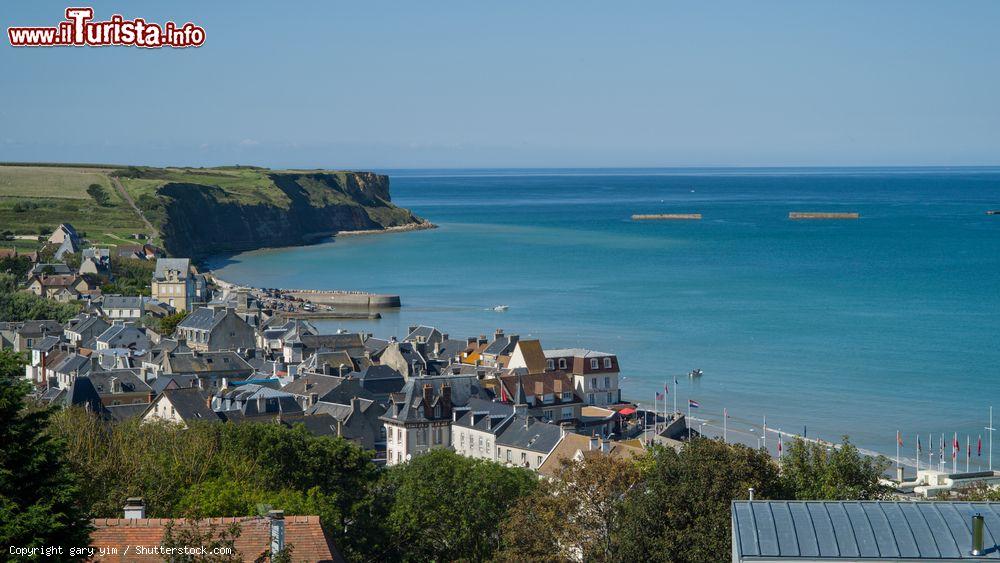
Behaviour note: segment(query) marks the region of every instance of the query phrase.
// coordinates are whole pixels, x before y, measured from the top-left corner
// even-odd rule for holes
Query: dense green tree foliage
[[[8,350],[0,350],[0,543],[6,553],[9,546],[45,548],[49,546],[82,547],[89,545],[90,526],[81,499],[81,490],[77,476],[65,461],[62,443],[47,433],[51,411],[28,407],[24,401],[28,386],[20,377],[23,364],[20,358]],[[70,554],[64,553],[63,560],[71,560]]]
[[[891,492],[889,488],[880,484],[879,479],[889,466],[889,461],[881,456],[874,458],[862,455],[848,440],[845,435],[841,444],[835,448],[799,439],[793,441],[781,461],[782,478],[787,488],[788,498],[807,500],[873,500],[885,498]]]
[[[10,274],[0,273],[0,321],[18,321],[51,319],[61,322],[65,322],[80,312],[82,304],[76,303],[61,303],[37,296],[30,292],[17,290],[17,280]]]
[[[111,278],[100,288],[104,294],[138,295],[149,296],[151,292],[151,284],[153,272],[155,268],[155,262],[151,261],[131,258],[112,258],[111,263]]]
[[[184,426],[169,424],[129,422],[110,426],[80,409],[67,409],[53,420],[55,432],[67,442],[67,457],[71,465],[89,476],[89,486],[80,494],[95,516],[116,517],[129,496],[144,497],[150,517],[176,517],[196,509],[204,516],[256,515],[269,507],[280,508],[291,514],[315,514],[321,516],[324,527],[348,551],[354,547],[356,513],[366,501],[370,484],[377,480],[377,469],[371,461],[371,455],[344,439],[314,436],[303,427],[288,428],[277,424],[242,424],[198,422]]]
[[[640,558],[650,560],[680,562],[714,561],[728,559],[731,552],[730,529],[730,505],[733,500],[748,498],[748,489],[754,487],[756,498],[780,498],[783,490],[777,467],[767,453],[738,445],[727,445],[715,440],[699,439],[686,444],[679,452],[665,448],[654,448],[641,464],[644,469],[644,486],[632,490],[626,508],[626,526],[618,542],[620,548],[619,555],[626,559]]]
[[[538,480],[535,474],[523,469],[506,467],[491,462],[467,458],[445,449],[437,449],[389,471],[383,492],[392,498],[387,520],[387,538],[391,539],[388,552],[383,554],[393,560],[422,561],[487,560],[498,547],[500,526],[509,509],[534,490]]]

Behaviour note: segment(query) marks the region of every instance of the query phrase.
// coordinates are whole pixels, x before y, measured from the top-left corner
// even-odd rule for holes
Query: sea
[[[497,328],[541,341],[546,348],[579,347],[614,353],[620,358],[623,396],[651,409],[657,393],[666,390],[666,406],[687,412],[689,399],[700,405],[693,413],[716,430],[724,425],[730,435],[753,441],[763,427],[836,442],[846,435],[859,446],[895,457],[897,444],[911,464],[920,436],[922,465],[942,459],[950,470],[954,437],[959,440],[958,467],[964,469],[970,441],[972,470],[987,465],[990,406],[1000,407],[1000,218],[985,211],[1000,208],[1000,168],[758,168],[754,169],[586,169],[390,170],[392,200],[440,226],[433,230],[345,237],[312,246],[261,250],[211,259],[208,265],[225,280],[260,287],[344,289],[400,294],[404,306],[372,321],[329,321],[317,323],[323,330],[346,329],[402,338],[410,325],[432,325],[456,338],[493,334]],[[858,220],[789,220],[789,212],[858,212]],[[632,221],[632,214],[701,213],[701,221]],[[778,440],[769,436],[767,447],[774,451]],[[687,377],[693,369],[703,370],[700,378]]]

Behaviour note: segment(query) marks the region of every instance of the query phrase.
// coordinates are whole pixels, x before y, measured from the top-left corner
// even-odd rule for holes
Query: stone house
[[[177,337],[185,339],[187,344],[190,349],[204,352],[222,350],[233,350],[254,348],[256,343],[256,334],[253,328],[248,324],[231,308],[218,308],[202,307],[196,309],[189,314],[177,325],[176,332]]]

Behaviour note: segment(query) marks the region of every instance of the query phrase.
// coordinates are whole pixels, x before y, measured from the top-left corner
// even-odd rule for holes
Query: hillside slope
[[[253,167],[197,169],[183,168],[46,166],[0,166],[0,227],[21,234],[36,234],[40,228],[70,221],[92,241],[103,244],[124,244],[131,233],[148,232],[151,224],[154,240],[172,255],[202,258],[211,255],[268,247],[307,244],[341,231],[382,229],[390,227],[419,228],[431,226],[407,210],[392,204],[387,176],[366,172],[322,171],[276,171]],[[95,199],[87,190],[93,184],[100,185],[105,195]]]

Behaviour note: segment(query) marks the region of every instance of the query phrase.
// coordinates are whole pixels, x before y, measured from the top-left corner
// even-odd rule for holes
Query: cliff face
[[[274,172],[266,175],[287,198],[287,202],[243,202],[221,187],[191,183],[170,182],[156,190],[164,215],[160,227],[164,247],[171,255],[197,258],[261,248],[307,244],[341,231],[379,229],[412,225],[418,226],[427,224],[408,210],[394,206],[391,202],[388,177],[368,172],[326,172],[308,173]]]

